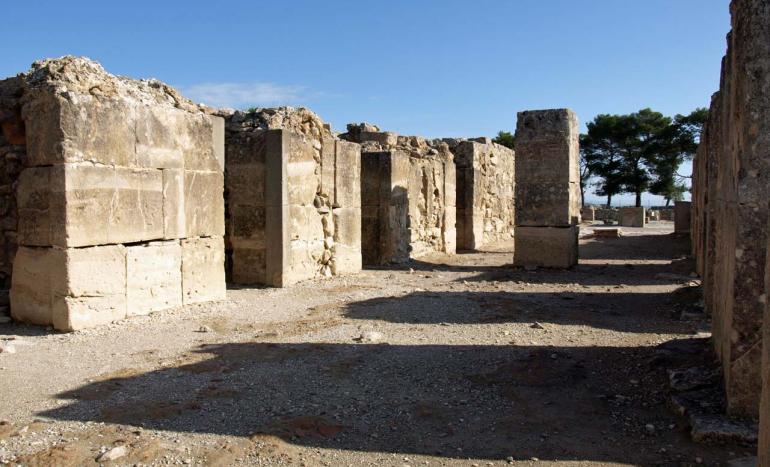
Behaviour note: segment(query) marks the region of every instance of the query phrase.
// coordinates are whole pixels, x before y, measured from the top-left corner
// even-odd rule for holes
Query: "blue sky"
[[[12,2],[4,7],[5,19],[0,35],[3,51],[0,76],[10,76],[27,69],[33,60],[70,54],[83,55],[100,61],[109,72],[139,78],[154,77],[176,86],[193,99],[217,106],[245,106],[306,105],[341,131],[347,122],[368,121],[388,130],[431,137],[493,135],[500,130],[514,131],[517,110],[571,106],[585,123],[599,113],[628,113],[647,106],[670,115],[705,106],[718,86],[720,63],[729,26],[728,0],[509,0],[442,1],[398,0],[385,2],[349,1],[236,2],[168,1],[121,2],[61,1]]]

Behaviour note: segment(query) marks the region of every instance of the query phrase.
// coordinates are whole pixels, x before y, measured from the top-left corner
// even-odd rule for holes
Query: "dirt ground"
[[[367,270],[356,276],[304,283],[287,289],[230,289],[227,301],[154,314],[83,332],[60,334],[33,326],[0,325],[0,336],[16,353],[0,353],[0,463],[33,465],[92,465],[103,452],[123,445],[126,455],[105,464],[116,465],[466,465],[725,465],[728,460],[752,454],[751,447],[693,444],[685,422],[668,408],[666,369],[710,359],[706,318],[695,309],[697,281],[688,279],[687,240],[673,236],[671,223],[653,223],[649,229],[627,229],[624,238],[593,238],[591,227],[581,229],[581,264],[570,271],[516,270],[511,267],[511,245],[500,245],[488,252],[431,257],[390,269]]]

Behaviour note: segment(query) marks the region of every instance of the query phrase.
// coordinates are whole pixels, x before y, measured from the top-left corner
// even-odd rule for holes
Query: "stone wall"
[[[473,140],[444,139],[455,158],[457,181],[456,188],[457,248],[468,250],[478,249],[489,243],[513,239],[515,224],[515,152],[504,146],[494,143],[488,138],[478,138]]]
[[[21,112],[21,98],[23,94],[24,84],[22,77],[15,77],[0,81],[0,316],[9,315],[9,293],[11,285],[12,267],[17,248],[17,237],[18,221],[16,201],[16,187],[23,163],[26,158],[26,140]]]
[[[646,209],[643,207],[624,207],[618,209],[618,214],[617,214],[619,226],[644,228],[646,224]]]
[[[515,140],[517,164],[516,171],[516,228],[514,264],[518,266],[537,266],[566,268],[578,263],[578,225],[580,221],[581,199],[579,179],[579,129],[576,115],[568,108],[554,110],[519,112]]]
[[[674,213],[675,232],[686,234],[690,232],[691,228],[691,219],[692,203],[687,201],[676,201],[674,209]]]
[[[365,124],[349,124],[347,133],[340,138],[361,144],[362,226],[362,249],[364,264],[384,264],[392,262],[402,262],[435,251],[453,254],[456,249],[456,174],[453,156],[445,142],[439,141],[428,141],[418,136],[402,136],[389,132],[380,132],[376,126]]]
[[[18,158],[23,165],[17,180],[5,179],[6,185],[15,183],[18,251],[13,260],[10,298],[12,316],[18,321],[51,326],[63,331],[79,329],[185,304],[225,298],[223,241],[223,146],[215,144],[215,135],[223,136],[223,120],[210,116],[168,86],[156,81],[136,81],[107,74],[97,63],[85,59],[68,57],[34,63],[30,72],[3,82],[0,87],[19,98],[2,101],[4,143],[12,142],[13,151],[5,153],[6,171],[16,174],[7,161]],[[10,261],[6,255],[3,267]]]
[[[715,348],[722,362],[728,410],[731,414],[758,416],[761,385],[762,322],[766,299],[764,279],[768,236],[768,189],[770,182],[770,96],[770,4],[766,0],[734,0],[731,5],[733,30],[728,36],[728,50],[723,62],[720,90],[713,98],[709,117],[695,162],[692,230],[693,252],[703,277],[706,306],[712,317],[712,331]]]
[[[227,113],[225,186],[226,192],[228,269],[232,282],[240,284],[264,284],[281,287],[306,279],[361,271],[361,220],[360,145],[336,138],[322,120],[307,109],[284,107],[276,109],[261,109],[251,112]]]

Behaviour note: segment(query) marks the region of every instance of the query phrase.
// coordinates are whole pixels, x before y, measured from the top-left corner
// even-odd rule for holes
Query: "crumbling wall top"
[[[347,133],[341,134],[340,138],[361,144],[362,148],[362,153],[400,150],[408,153],[411,158],[434,159],[452,162],[455,157],[446,141],[438,139],[429,140],[419,136],[403,136],[393,132],[382,132],[378,126],[367,123],[352,123],[347,125]]]
[[[237,131],[256,132],[273,129],[285,129],[319,140],[337,138],[333,133],[329,124],[324,122],[319,116],[307,108],[283,106],[276,108],[258,108],[245,111],[237,110],[221,110],[216,113],[226,118],[228,131]]]

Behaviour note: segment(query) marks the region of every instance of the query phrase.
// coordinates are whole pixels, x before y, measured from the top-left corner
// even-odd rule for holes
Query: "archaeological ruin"
[[[579,166],[579,133],[577,116],[569,109],[558,110],[529,111],[519,113],[515,137],[516,167],[515,244],[514,265],[526,267],[545,267],[568,268],[578,263],[578,232],[580,221],[581,200]]]
[[[768,353],[770,317],[766,296],[770,286],[767,264],[769,220],[768,189],[770,185],[770,98],[767,91],[770,87],[770,4],[762,0],[733,0],[732,5],[732,30],[728,36],[727,53],[723,60],[720,90],[712,97],[709,119],[704,129],[694,164],[691,230],[693,254],[698,272],[702,277],[706,309],[711,316],[713,345],[722,364],[728,412],[733,415],[755,417],[761,415],[760,465],[770,465],[770,401],[768,397],[770,386]]]
[[[10,295],[11,314],[18,321],[51,326],[59,330],[75,330],[185,304],[224,298],[223,249],[223,120],[208,115],[172,89],[156,81],[136,81],[109,75],[95,62],[69,57],[35,63],[29,72],[0,83],[5,162],[13,189],[5,192],[8,225],[2,268],[8,286],[8,271],[12,271]]]
[[[404,262],[433,251],[453,254],[456,250],[456,229],[455,225],[456,209],[456,172],[453,155],[444,141],[430,141],[417,136],[401,136],[391,132],[382,132],[374,125],[362,123],[348,125],[347,131],[341,138],[361,145],[361,248],[364,264],[373,265]]]
[[[258,109],[248,112],[226,112],[225,175],[226,205],[226,246],[228,257],[228,275],[235,284],[263,284],[280,287],[309,279],[361,271],[361,153],[359,145],[337,138],[319,117],[307,110],[283,107],[278,109]]]
[[[513,150],[493,142],[488,138],[479,138],[470,140],[444,139],[454,156],[456,171],[456,216],[457,248],[463,250],[475,250],[489,244],[511,239],[514,235],[515,221],[515,154]]]

